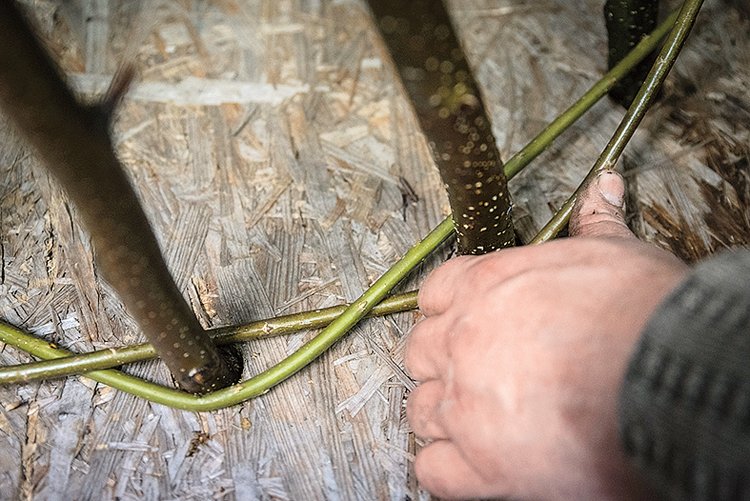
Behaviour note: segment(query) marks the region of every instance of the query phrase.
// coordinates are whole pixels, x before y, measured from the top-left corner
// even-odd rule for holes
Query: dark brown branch
[[[606,0],[604,8],[604,14],[608,35],[608,68],[612,69],[616,65],[647,35],[653,31],[657,24],[660,0]],[[650,56],[640,63],[625,77],[616,84],[609,92],[610,97],[625,108],[629,107],[645,79],[656,57],[655,50]]]
[[[480,254],[513,244],[515,239],[510,211],[511,205],[502,163],[480,93],[443,3],[438,0],[368,0],[375,19],[415,110],[447,190],[458,238],[459,252],[466,254]]]
[[[64,188],[78,209],[94,243],[97,264],[103,276],[114,288],[183,389],[197,393],[209,391],[236,382],[240,375],[239,366],[230,369],[221,359],[212,341],[202,328],[177,288],[164,262],[156,239],[133,189],[114,152],[110,138],[107,107],[87,107],[80,104],[62,79],[59,71],[40,44],[13,1],[0,1],[0,104],[12,122],[35,149],[39,157]],[[127,85],[127,77],[118,81],[110,102],[115,102]]]

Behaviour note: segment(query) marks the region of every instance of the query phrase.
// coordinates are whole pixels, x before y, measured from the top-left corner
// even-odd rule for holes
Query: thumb
[[[605,170],[600,173],[587,185],[574,206],[569,225],[569,235],[574,236],[607,237],[621,237],[630,238],[635,237],[625,223],[624,214],[624,199],[625,187],[623,178],[620,174],[612,170]]]

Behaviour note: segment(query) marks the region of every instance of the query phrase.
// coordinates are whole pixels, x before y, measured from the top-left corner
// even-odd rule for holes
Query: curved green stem
[[[453,222],[447,218],[419,243],[413,247],[359,298],[317,335],[287,358],[244,382],[200,396],[187,393],[145,381],[112,369],[94,371],[86,375],[94,380],[160,404],[191,411],[210,411],[234,405],[262,394],[305,367],[339,339],[378,303],[417,265],[436,247],[453,233]],[[14,345],[35,356],[47,359],[71,355],[68,351],[53,346],[49,343],[5,324],[1,330],[4,340],[11,334]]]
[[[579,99],[552,122],[516,155],[507,161],[505,165],[505,174],[509,179],[515,175],[549,146],[553,140],[571,125],[597,102],[641,61],[653,51],[674,25],[679,12],[675,10],[649,35],[643,38],[639,44],[625,57],[598,81]]]
[[[704,0],[686,0],[681,8],[674,25],[656,61],[614,134],[579,187],[566,201],[561,208],[530,243],[538,243],[555,237],[566,225],[576,201],[587,183],[603,170],[614,169],[620,156],[642,119],[675,61],[693,25],[702,4]]]
[[[19,383],[86,373],[155,358],[158,354],[149,342],[124,347],[108,348],[87,353],[37,362],[4,367],[0,369],[0,384]],[[340,305],[322,309],[280,316],[268,319],[256,321],[246,325],[219,328],[208,331],[216,345],[223,345],[248,341],[294,333],[302,330],[323,328],[344,312],[348,305]],[[374,307],[367,317],[382,316],[414,309],[417,305],[417,292],[413,291],[389,297]],[[0,321],[0,341],[11,343],[13,334],[4,331],[10,326]]]

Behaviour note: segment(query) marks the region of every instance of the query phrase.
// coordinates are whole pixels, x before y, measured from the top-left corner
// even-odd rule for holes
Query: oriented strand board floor
[[[205,326],[234,324],[277,314],[327,306],[351,300],[447,214],[446,200],[423,141],[362,3],[354,0],[272,0],[140,1],[110,0],[30,1],[42,32],[78,89],[91,96],[100,94],[120,62],[135,64],[140,76],[117,114],[117,148],[146,206],[176,280]],[[411,313],[365,322],[313,365],[261,398],[226,410],[200,414],[172,410],[79,378],[0,388],[0,499],[415,499],[426,495],[417,489],[410,466],[417,445],[404,420],[404,400],[413,384],[401,368],[404,337],[418,315]],[[642,235],[690,260],[750,241],[750,56],[749,23],[724,1],[708,0],[685,54],[676,66],[662,99],[625,155],[633,227]],[[106,283],[99,279],[88,238],[79,225],[75,209],[7,126],[0,124],[0,317],[77,351],[138,342],[141,336]],[[449,4],[486,95],[500,148],[507,159],[602,74],[605,49],[600,0],[456,0]],[[528,239],[572,190],[616,126],[622,111],[603,101],[512,184],[519,232]],[[253,374],[296,349],[312,332],[246,345],[247,372]],[[134,373],[167,382],[164,368],[147,362],[128,369]],[[27,362],[27,355],[0,344],[0,364]],[[448,255],[445,248],[404,289],[416,287],[424,273]],[[410,185],[419,200],[407,197]]]

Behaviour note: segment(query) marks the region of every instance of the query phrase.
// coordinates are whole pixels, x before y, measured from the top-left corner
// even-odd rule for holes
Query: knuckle
[[[424,385],[420,384],[411,391],[406,403],[406,414],[407,420],[413,429],[418,428],[418,425],[420,417],[420,409],[422,406],[420,400],[422,394],[424,390]]]
[[[441,361],[435,359],[436,346],[442,342],[441,338],[442,333],[439,329],[440,324],[433,321],[429,318],[419,322],[412,330],[407,338],[404,350],[404,367],[407,373],[414,379],[418,381],[422,381],[434,377],[435,370],[434,366]]]
[[[469,256],[459,256],[448,260],[442,264],[428,275],[426,282],[442,283],[451,282],[455,279],[456,276],[460,276],[460,270],[466,266],[466,262],[472,258]]]
[[[498,275],[505,265],[504,261],[498,258],[501,254],[494,253],[479,257],[471,262],[467,267],[464,277],[466,283],[470,284],[474,291],[478,285],[485,284],[487,280]]]
[[[434,314],[433,312],[440,310],[440,304],[444,302],[442,298],[446,295],[441,288],[432,286],[432,282],[426,281],[418,291],[417,300],[418,307],[424,315],[429,315]]]
[[[419,368],[421,364],[420,361],[420,351],[416,349],[412,337],[410,337],[405,348],[404,359],[404,367],[406,371],[412,378],[417,379],[421,376]]]
[[[452,498],[452,493],[444,478],[440,475],[436,475],[435,472],[440,470],[442,465],[436,463],[433,457],[433,450],[436,444],[435,443],[422,449],[416,456],[414,467],[416,477],[422,486],[435,496],[443,498]]]

